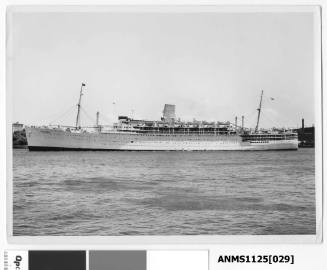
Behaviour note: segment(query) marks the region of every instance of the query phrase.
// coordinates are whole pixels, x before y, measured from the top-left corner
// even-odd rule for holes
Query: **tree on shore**
[[[13,132],[13,146],[22,146],[27,145],[27,142],[25,129],[24,129],[20,131],[17,131]]]

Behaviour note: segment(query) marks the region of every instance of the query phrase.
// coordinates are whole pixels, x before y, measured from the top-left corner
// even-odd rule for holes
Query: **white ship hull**
[[[284,140],[275,140],[260,142],[243,142],[239,135],[191,135],[183,134],[177,135],[139,134],[122,132],[98,133],[83,132],[79,133],[65,131],[61,129],[56,129],[32,127],[26,127],[26,133],[29,149],[37,151],[58,150],[111,150],[150,151],[199,151],[238,150],[298,150],[298,139]]]

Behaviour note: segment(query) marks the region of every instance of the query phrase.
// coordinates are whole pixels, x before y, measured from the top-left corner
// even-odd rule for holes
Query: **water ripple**
[[[300,149],[299,151],[257,152],[31,152],[24,150],[14,150],[13,167],[13,216],[13,235],[181,235],[212,234],[216,235],[235,234],[315,234],[315,218],[314,149]]]

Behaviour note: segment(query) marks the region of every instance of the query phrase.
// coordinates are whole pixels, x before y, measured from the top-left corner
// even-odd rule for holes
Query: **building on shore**
[[[24,125],[18,122],[16,122],[12,124],[12,132],[14,133],[16,131],[22,131],[24,129]]]
[[[296,131],[298,134],[299,147],[314,147],[315,145],[315,130],[314,126],[309,127],[305,127],[304,123],[304,119],[302,119],[302,127],[296,130]]]

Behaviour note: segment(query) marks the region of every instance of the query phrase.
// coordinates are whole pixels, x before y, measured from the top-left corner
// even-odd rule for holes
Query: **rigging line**
[[[273,124],[276,128],[280,128],[279,125],[280,124],[276,121],[275,121],[268,117],[267,116],[266,114],[262,114],[264,118],[265,119],[266,119]]]
[[[85,105],[82,106],[81,104],[81,109],[84,109],[84,111],[90,111],[92,110],[88,110],[90,109]]]
[[[245,115],[244,115],[246,118],[255,120],[257,119],[255,119],[257,115],[257,111],[252,111],[252,112],[249,116]]]
[[[67,110],[56,118],[49,122],[49,125],[53,124],[53,123],[61,118],[63,118],[65,115],[65,117],[69,114],[67,113],[71,113],[71,112],[75,107],[75,105],[72,106]]]
[[[92,121],[92,123],[95,123],[96,121],[96,117],[90,116],[91,115],[87,112],[91,111],[87,106],[83,105],[82,107],[81,105],[81,111],[85,112],[84,113],[88,118],[88,119]],[[103,116],[100,112],[100,117],[102,118]]]
[[[245,114],[243,115],[245,119],[244,118],[245,123],[245,127],[250,128],[255,127],[256,122],[255,124],[256,119],[257,111],[252,111],[252,113],[248,115]]]
[[[101,122],[108,123],[110,125],[111,125],[116,122],[115,121],[113,118],[109,117],[108,116],[104,114],[100,114]]]
[[[91,117],[81,106],[81,110],[85,115],[91,122],[93,125],[95,122],[95,118]]]
[[[84,121],[84,122],[89,125],[93,125],[91,124],[95,125],[95,119],[94,119],[88,115],[85,111],[81,110],[81,111],[86,118],[88,120]]]
[[[268,114],[263,111],[265,118],[266,119],[272,122],[277,128],[280,124],[280,123],[274,120],[273,120],[266,115]],[[293,121],[285,115],[282,116],[284,117],[282,117],[285,123],[285,119],[287,123],[287,125],[292,126]],[[272,109],[276,106],[269,106],[267,110]],[[275,116],[279,118],[281,117],[279,113]],[[269,105],[273,104],[273,102],[272,103],[271,101]]]
[[[284,100],[280,98],[279,97],[277,101],[273,97],[269,96],[264,96],[265,102],[266,100],[268,105],[267,108],[269,109],[273,109],[275,107],[274,104],[279,104],[282,102],[277,102],[280,101],[284,101]],[[293,120],[292,120],[285,115],[283,115],[283,119],[287,121],[288,125],[293,125]],[[277,124],[278,127],[279,123],[276,122],[273,124]],[[271,119],[267,118],[267,115],[265,115],[268,120],[269,120]]]
[[[47,117],[49,119],[55,119],[59,117],[59,116],[64,114],[74,107],[75,106],[69,106],[71,107],[66,107],[65,110],[61,110],[60,112],[56,111],[58,112],[52,114]]]
[[[73,114],[67,114],[64,116],[62,118],[60,122],[64,124],[67,119],[69,119],[69,122],[70,124],[74,122],[75,113]]]
[[[293,127],[294,123],[293,125],[294,121],[287,117],[288,116],[283,115],[283,119],[286,124],[287,122],[288,127]]]
[[[89,110],[88,109],[85,105],[83,106],[81,106],[81,110],[86,117],[87,115],[88,121],[89,119],[92,123],[93,124],[95,123],[95,119],[97,119],[93,117],[88,114],[87,111],[91,111]],[[100,113],[100,116],[101,122],[105,122],[102,120],[104,119],[108,121],[108,123],[110,123],[114,122],[114,120],[110,120],[110,118],[107,118],[107,116],[103,114]]]

